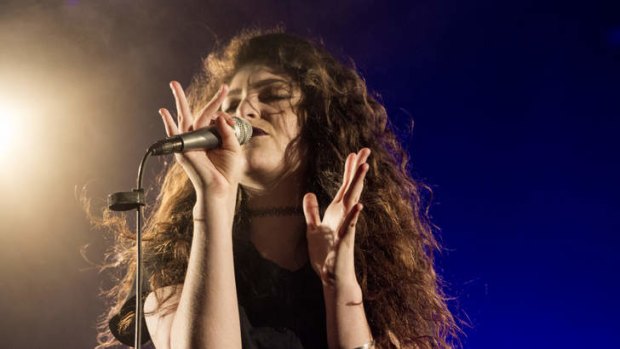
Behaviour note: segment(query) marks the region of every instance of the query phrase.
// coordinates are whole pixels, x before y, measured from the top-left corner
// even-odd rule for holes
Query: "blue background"
[[[374,4],[358,27],[348,27],[343,36],[354,37],[357,29],[364,33],[364,40],[344,45],[363,70],[370,86],[380,92],[411,154],[414,174],[432,186],[435,195],[431,212],[446,250],[437,258],[449,294],[455,297],[451,307],[465,323],[464,348],[620,348],[618,339],[620,304],[620,223],[619,185],[620,173],[620,4],[517,1],[503,2],[483,1],[467,2],[445,1],[431,3]],[[411,136],[405,130],[410,118],[416,121]],[[373,16],[381,16],[380,22],[372,22]]]

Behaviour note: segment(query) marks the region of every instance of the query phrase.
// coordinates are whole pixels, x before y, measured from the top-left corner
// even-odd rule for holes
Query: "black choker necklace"
[[[253,217],[270,216],[287,216],[304,215],[303,208],[299,207],[288,206],[288,207],[265,208],[257,209],[247,209],[248,215]]]

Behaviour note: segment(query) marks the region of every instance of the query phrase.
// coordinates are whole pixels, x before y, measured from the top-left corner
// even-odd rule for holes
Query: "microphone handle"
[[[150,146],[148,150],[152,155],[163,155],[178,152],[182,152],[194,149],[213,149],[221,146],[222,142],[221,137],[218,132],[216,126],[211,126],[197,130],[161,140]],[[235,135],[240,144],[244,144],[251,138],[253,129],[250,123],[238,117],[234,117],[235,123],[232,127]]]
[[[215,126],[209,126],[211,127],[203,128],[198,130],[183,134],[178,136],[182,141],[183,147],[180,151],[188,151],[194,149],[213,149],[219,147],[221,144],[221,138]]]
[[[215,126],[204,128],[172,137],[167,138],[159,141],[150,146],[149,150],[153,156],[163,155],[188,151],[194,149],[213,149],[219,147],[221,143],[221,139]]]

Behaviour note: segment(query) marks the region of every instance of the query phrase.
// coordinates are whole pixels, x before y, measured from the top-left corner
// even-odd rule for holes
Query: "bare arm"
[[[322,281],[326,312],[328,343],[331,349],[343,348],[347,349],[362,347],[372,341],[372,336],[364,310],[362,292],[356,277],[354,263],[355,227],[363,206],[358,202],[363,188],[363,182],[369,167],[366,161],[370,154],[370,149],[364,148],[357,153],[351,153],[346,159],[342,186],[321,218],[316,194],[309,193],[304,196],[303,204],[307,225],[308,251],[313,268]]]
[[[232,239],[232,225],[234,213],[234,194],[230,202],[222,201],[213,201],[197,205],[194,215],[194,232],[184,289],[182,293],[176,315],[171,330],[171,348],[241,348],[240,329],[234,271]],[[200,211],[201,205],[206,206]]]
[[[329,348],[335,349],[340,348],[349,348],[351,349],[360,347],[372,340],[372,335],[367,320],[363,304],[361,288],[357,284],[350,287],[343,286],[338,289],[326,285],[323,290],[326,310],[326,317],[328,340]]]
[[[152,312],[146,318],[148,328],[157,349],[168,349],[241,348],[240,330],[234,270],[232,239],[232,229],[239,174],[241,170],[241,148],[230,126],[234,123],[230,115],[218,111],[227,93],[227,87],[223,86],[197,116],[193,115],[180,83],[172,82],[171,87],[177,106],[177,124],[167,109],[160,109],[167,135],[171,136],[208,126],[213,120],[222,139],[221,147],[209,151],[199,150],[175,155],[177,162],[183,167],[195,190],[197,199],[193,212],[194,226],[192,241],[185,280],[181,291],[174,292],[170,289],[156,290],[165,296],[167,292],[173,292],[171,301],[177,301],[177,305],[165,304],[158,308],[157,300],[153,294],[149,295],[145,309]]]
[[[198,204],[194,210],[194,232],[186,277],[182,290],[173,296],[169,301],[177,303],[176,308],[166,312],[166,304],[145,318],[153,341],[157,349],[196,348],[241,348],[240,330],[234,270],[231,232],[234,210],[234,201],[228,202],[212,200],[203,204]],[[146,310],[151,313],[157,306],[155,297],[152,293],[147,299]],[[167,296],[172,289],[162,289],[160,296]]]

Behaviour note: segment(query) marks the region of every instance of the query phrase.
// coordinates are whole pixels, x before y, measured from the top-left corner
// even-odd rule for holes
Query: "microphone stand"
[[[213,127],[205,130],[199,130],[191,132],[175,137],[168,138],[162,141],[159,141],[150,146],[143,157],[139,167],[137,179],[137,188],[129,192],[119,192],[108,195],[108,208],[114,211],[127,211],[132,209],[136,209],[136,264],[135,287],[136,292],[135,319],[135,335],[134,348],[141,349],[142,323],[144,315],[142,297],[142,280],[143,276],[142,253],[142,237],[141,233],[142,225],[142,207],[145,205],[144,200],[144,190],[142,186],[143,171],[148,157],[152,155],[163,155],[194,148],[209,148],[216,147],[221,143],[221,139]],[[236,126],[231,126],[234,130],[235,135],[240,144],[243,144],[251,138],[253,129],[249,123],[241,118],[235,117]]]
[[[142,284],[143,274],[142,251],[142,208],[145,204],[144,199],[144,190],[142,187],[142,181],[144,169],[147,159],[153,152],[152,146],[147,151],[143,157],[138,169],[137,184],[137,188],[129,192],[119,192],[108,195],[108,208],[114,211],[126,211],[136,209],[136,263],[135,286],[136,293],[135,314],[135,327],[134,348],[139,349],[142,347],[142,325],[144,314],[142,298],[143,289]]]

